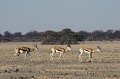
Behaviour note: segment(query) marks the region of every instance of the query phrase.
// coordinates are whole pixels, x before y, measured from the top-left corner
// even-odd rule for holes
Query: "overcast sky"
[[[42,32],[47,30],[60,31],[65,28],[69,28],[76,32],[77,32],[81,30],[89,31],[89,32],[97,30],[101,30],[105,31],[109,29],[118,30],[120,30],[120,0],[0,0],[0,33],[5,33],[3,32],[8,31],[12,33],[19,32],[25,33],[36,30],[34,31]]]

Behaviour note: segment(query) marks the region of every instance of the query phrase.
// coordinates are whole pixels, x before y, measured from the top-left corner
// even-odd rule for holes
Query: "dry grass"
[[[61,58],[58,62],[57,59],[59,55],[59,54],[56,53],[52,62],[50,59],[50,48],[57,45],[54,45],[40,45],[40,43],[38,43],[38,47],[40,51],[37,52],[37,51],[32,52],[31,55],[33,61],[30,61],[29,58],[25,59],[24,60],[24,55],[20,55],[19,57],[12,58],[14,54],[14,49],[17,47],[26,46],[30,47],[34,47],[33,45],[36,43],[32,42],[27,42],[29,43],[23,42],[12,42],[10,43],[2,44],[1,42],[0,47],[0,79],[120,79],[120,42],[88,42],[82,43],[78,45],[71,45],[73,50],[72,52],[66,52],[65,54],[65,58]],[[101,46],[103,52],[99,53],[97,53],[97,52],[93,54],[93,63],[87,62],[86,61],[80,62],[78,60],[78,56],[79,54],[78,49],[81,47],[90,47],[94,49],[95,49],[97,45]],[[66,48],[66,45],[58,45],[63,47]],[[85,55],[84,58],[87,58],[87,55]]]

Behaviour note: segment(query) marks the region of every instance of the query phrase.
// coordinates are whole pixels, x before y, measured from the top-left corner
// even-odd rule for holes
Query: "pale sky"
[[[91,32],[97,30],[101,30],[105,31],[110,29],[115,30],[120,30],[120,0],[0,0],[0,33],[5,33],[3,32],[8,31],[12,33],[19,32],[26,33],[31,31],[35,31],[42,32],[47,30],[60,31],[65,28],[69,28],[76,32],[80,31],[82,30]]]

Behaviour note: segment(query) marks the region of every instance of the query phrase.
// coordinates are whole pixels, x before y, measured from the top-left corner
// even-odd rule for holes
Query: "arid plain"
[[[1,43],[0,46],[0,79],[120,79],[120,42],[108,42],[104,41],[106,42],[86,42],[74,45],[71,45],[72,49],[72,51],[67,52],[64,54],[64,58],[61,58],[58,62],[57,60],[59,56],[59,53],[54,54],[54,58],[52,62],[52,60],[50,60],[50,56],[51,50],[50,52],[51,47],[56,46],[60,46],[65,48],[68,46],[64,45],[41,45],[38,41],[37,45],[38,44],[39,51],[34,51],[31,53],[31,57],[32,61],[29,60],[29,58],[28,56],[25,60],[24,54],[22,54],[18,57],[13,57],[15,53],[14,50],[17,47],[27,46],[33,48],[35,47],[33,45],[36,43],[34,42],[15,42]],[[86,60],[88,56],[87,54],[83,54],[83,56],[82,56],[84,60],[82,61],[80,61],[78,60],[79,50],[80,47],[87,47],[91,48],[96,49],[96,46],[101,46],[102,52],[98,53],[100,52],[93,53],[93,62],[89,62],[85,61],[85,58]]]

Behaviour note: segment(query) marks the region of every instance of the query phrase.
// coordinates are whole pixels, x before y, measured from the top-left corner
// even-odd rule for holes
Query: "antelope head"
[[[35,46],[34,44],[35,50],[39,51],[37,44],[37,42]]]
[[[71,51],[71,47],[69,43],[67,46],[66,52],[67,51]]]
[[[102,52],[101,49],[101,47],[99,46],[97,46],[97,50],[98,52]]]

